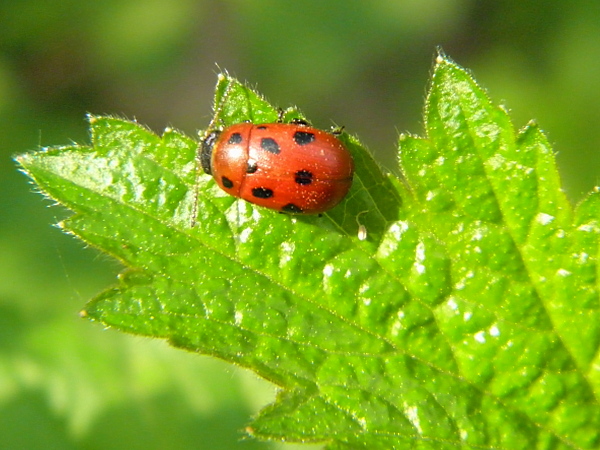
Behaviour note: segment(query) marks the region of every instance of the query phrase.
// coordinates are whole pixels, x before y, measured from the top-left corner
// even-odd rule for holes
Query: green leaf
[[[277,401],[263,409],[246,430],[258,439],[328,443],[328,448],[403,449],[584,449],[600,448],[600,304],[598,299],[600,194],[596,189],[573,210],[562,193],[553,154],[542,132],[532,123],[516,134],[505,110],[494,105],[466,71],[440,55],[436,62],[425,110],[426,138],[404,135],[400,139],[399,157],[403,181],[384,173],[354,137],[342,136],[357,163],[354,184],[345,201],[321,217],[282,215],[233,198],[220,191],[209,176],[197,176],[195,141],[171,129],[159,137],[135,123],[111,117],[89,117],[93,144],[53,148],[19,157],[19,163],[45,193],[76,212],[61,227],[122,261],[127,267],[117,286],[102,293],[85,307],[84,316],[127,332],[168,339],[173,345],[247,367],[281,388]],[[244,121],[275,122],[279,113],[265,99],[227,75],[220,75],[216,90],[213,125],[224,126]],[[296,109],[288,109],[285,118],[303,117]],[[367,229],[367,240],[359,239],[359,227]],[[196,226],[190,226],[197,210]]]

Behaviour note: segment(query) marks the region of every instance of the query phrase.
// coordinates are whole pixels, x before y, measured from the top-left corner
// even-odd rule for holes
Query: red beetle
[[[354,168],[353,160],[349,152],[335,135],[312,127],[304,121],[297,120],[291,123],[270,123],[264,124],[242,123],[230,126],[222,130],[211,130],[202,142],[199,151],[200,162],[205,172],[212,175],[221,189],[230,194],[255,204],[279,211],[294,214],[317,214],[331,209],[345,197],[351,186]]]

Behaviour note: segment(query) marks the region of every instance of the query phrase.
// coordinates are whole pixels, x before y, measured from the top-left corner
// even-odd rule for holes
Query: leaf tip
[[[87,310],[83,309],[85,310],[81,310],[78,314],[80,318],[88,318],[89,316]]]
[[[439,65],[448,64],[453,64],[452,60],[447,55],[441,46],[438,46],[436,50],[437,52],[435,59],[435,64],[439,66]]]
[[[27,154],[20,154],[15,156],[14,155],[13,159],[18,165],[22,167],[26,164]]]
[[[25,153],[13,156],[13,160],[17,167],[17,171],[22,173],[28,177],[32,179],[34,178],[31,172],[32,166],[34,166],[35,160],[35,155],[32,151],[28,153]],[[46,151],[46,149],[42,147],[41,151]]]
[[[525,126],[520,129],[518,133],[518,137],[520,140],[520,142],[524,142],[525,140],[543,137],[543,132],[540,127],[537,121],[532,119],[527,122]]]

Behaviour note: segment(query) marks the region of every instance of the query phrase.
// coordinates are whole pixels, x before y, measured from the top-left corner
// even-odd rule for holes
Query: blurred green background
[[[213,88],[219,67],[256,86],[273,102],[283,107],[296,103],[318,127],[329,127],[334,121],[360,137],[384,166],[393,169],[398,132],[422,133],[422,106],[436,46],[440,45],[458,63],[471,69],[495,101],[508,105],[517,128],[534,117],[547,132],[556,150],[567,196],[575,203],[598,182],[600,134],[600,2],[593,0],[563,2],[500,0],[494,2],[458,0],[301,1],[246,0],[105,0],[99,3],[76,0],[5,0],[0,3],[0,329],[0,449],[164,449],[242,449],[295,448],[289,445],[260,443],[240,439],[249,417],[274,397],[274,387],[246,372],[215,360],[169,348],[165,343],[120,334],[77,317],[86,300],[115,282],[120,265],[50,226],[69,214],[38,195],[17,170],[11,156],[44,146],[88,142],[85,113],[109,113],[136,119],[159,133],[168,125],[194,135],[210,121]]]

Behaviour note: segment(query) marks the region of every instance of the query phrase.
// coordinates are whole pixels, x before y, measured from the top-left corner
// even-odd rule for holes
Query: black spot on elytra
[[[228,144],[240,144],[242,141],[243,140],[241,134],[239,133],[234,133],[229,137]]]
[[[234,183],[228,178],[224,176],[222,176],[221,180],[224,187],[229,189],[233,187]]]
[[[261,148],[264,150],[274,154],[279,154],[280,150],[279,146],[275,140],[271,138],[262,138],[261,141]]]
[[[267,188],[261,187],[257,188],[253,188],[252,191],[252,195],[257,198],[264,198],[264,199],[273,197],[273,190]]]
[[[309,144],[315,140],[315,136],[314,133],[303,131],[296,131],[293,136],[294,141],[299,145],[305,145]]]
[[[309,171],[305,170],[300,170],[295,173],[295,183],[303,185],[307,185],[312,183],[313,174]]]
[[[281,211],[284,212],[298,214],[303,212],[303,210],[299,207],[296,205],[292,203],[289,203],[281,208]]]
[[[251,174],[251,173],[255,173],[258,169],[258,165],[257,165],[256,161],[250,160],[248,160],[247,164],[246,173]]]

